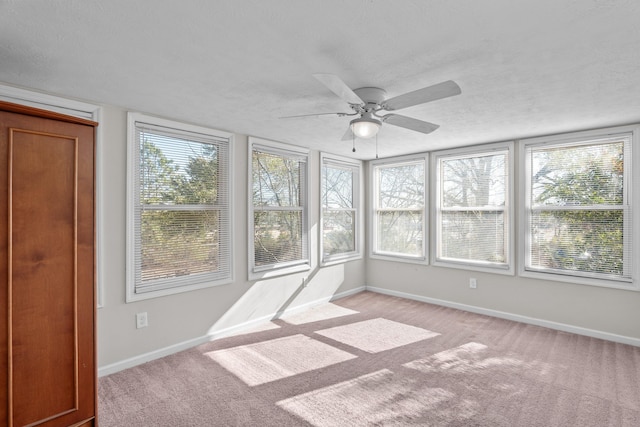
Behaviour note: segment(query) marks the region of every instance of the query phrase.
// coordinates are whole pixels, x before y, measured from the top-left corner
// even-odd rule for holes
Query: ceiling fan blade
[[[314,77],[323,84],[330,90],[339,97],[345,101],[350,104],[358,105],[365,104],[363,100],[340,79],[339,77],[332,74],[313,74]]]
[[[420,104],[425,103],[452,96],[459,95],[461,91],[460,87],[453,81],[449,80],[438,84],[427,87],[401,95],[389,99],[383,102],[382,107],[384,110],[391,111],[397,110]]]
[[[300,115],[284,116],[278,118],[281,119],[300,118],[309,117],[315,117],[333,115],[338,117],[342,117],[350,114],[347,113],[335,112],[331,113],[316,113]]]
[[[419,132],[426,134],[428,134],[434,131],[439,128],[439,125],[420,120],[405,116],[401,115],[393,114],[388,114],[383,117],[383,122],[396,126]]]

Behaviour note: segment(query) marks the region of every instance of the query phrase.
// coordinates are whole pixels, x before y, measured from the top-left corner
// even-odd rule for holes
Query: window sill
[[[369,255],[369,259],[379,260],[399,262],[415,264],[424,265],[428,265],[427,257],[413,257],[398,255],[394,255],[388,254],[390,255],[375,253]]]
[[[182,286],[178,286],[171,288],[140,293],[136,293],[132,291],[131,286],[127,285],[126,303],[130,303],[166,296],[203,289],[229,284],[233,282],[232,278],[221,280],[213,282],[212,281],[189,285]]]
[[[440,260],[434,260],[431,265],[437,267],[451,268],[458,269],[482,272],[488,273],[514,276],[515,274],[513,267],[508,266],[496,265],[488,265],[484,266],[479,264],[468,263],[458,262],[451,262]]]
[[[640,291],[640,284],[636,281],[630,282],[583,277],[560,274],[549,272],[540,272],[523,270],[519,272],[519,276],[525,278],[529,278],[542,280],[562,282],[574,284],[600,287],[633,291]]]
[[[309,271],[311,268],[310,264],[306,263],[292,266],[268,269],[256,271],[249,271],[248,278],[251,281],[259,280],[282,276],[306,271]]]

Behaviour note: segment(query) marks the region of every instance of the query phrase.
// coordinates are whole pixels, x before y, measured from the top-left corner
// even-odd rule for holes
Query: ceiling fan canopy
[[[381,114],[383,112],[389,112],[461,94],[461,89],[455,82],[450,80],[387,99],[385,90],[373,87],[365,87],[353,90],[346,85],[338,76],[331,74],[322,74],[312,74],[322,84],[348,104],[352,111],[351,113],[324,113],[290,117],[319,116],[317,115],[360,116],[350,121],[349,127],[342,139],[349,140],[355,136],[361,138],[370,138],[376,135],[383,123],[389,124],[425,134],[429,134],[437,129],[439,125],[395,113]]]

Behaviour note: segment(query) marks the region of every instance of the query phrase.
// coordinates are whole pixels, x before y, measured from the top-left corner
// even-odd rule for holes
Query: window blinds
[[[288,150],[254,144],[252,148],[251,163],[251,198],[253,218],[253,271],[257,271],[309,263],[307,212],[307,155]]]
[[[381,255],[390,255],[417,259],[426,257],[425,235],[426,231],[425,217],[426,195],[426,160],[411,160],[390,164],[373,165],[375,178],[374,213],[375,217],[374,224],[374,253]]]
[[[142,293],[227,279],[231,277],[231,242],[229,176],[229,139],[145,123],[135,122],[135,132],[137,145],[136,180],[134,200],[135,258],[135,293]]]
[[[322,205],[321,217],[322,231],[322,254],[324,263],[333,259],[340,259],[353,254],[358,250],[356,231],[359,225],[358,220],[357,204],[359,181],[359,166],[326,158],[322,158],[322,189],[321,193]]]
[[[438,234],[437,259],[455,262],[507,268],[510,261],[509,247],[508,186],[508,150],[485,153],[477,153],[455,156],[443,156],[437,158],[438,189],[437,210]]]
[[[631,139],[630,133],[580,141],[530,145],[526,149],[527,168],[527,219],[528,229],[525,268],[529,270],[588,277],[630,281],[632,270],[632,246],[630,188],[630,169],[627,165],[630,159]]]

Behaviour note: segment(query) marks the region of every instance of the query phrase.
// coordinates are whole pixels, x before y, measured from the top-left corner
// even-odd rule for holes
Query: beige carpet
[[[640,427],[640,348],[368,292],[364,292],[309,311],[275,321],[267,328],[222,339],[99,379],[99,420],[101,426],[409,426],[623,426]]]

